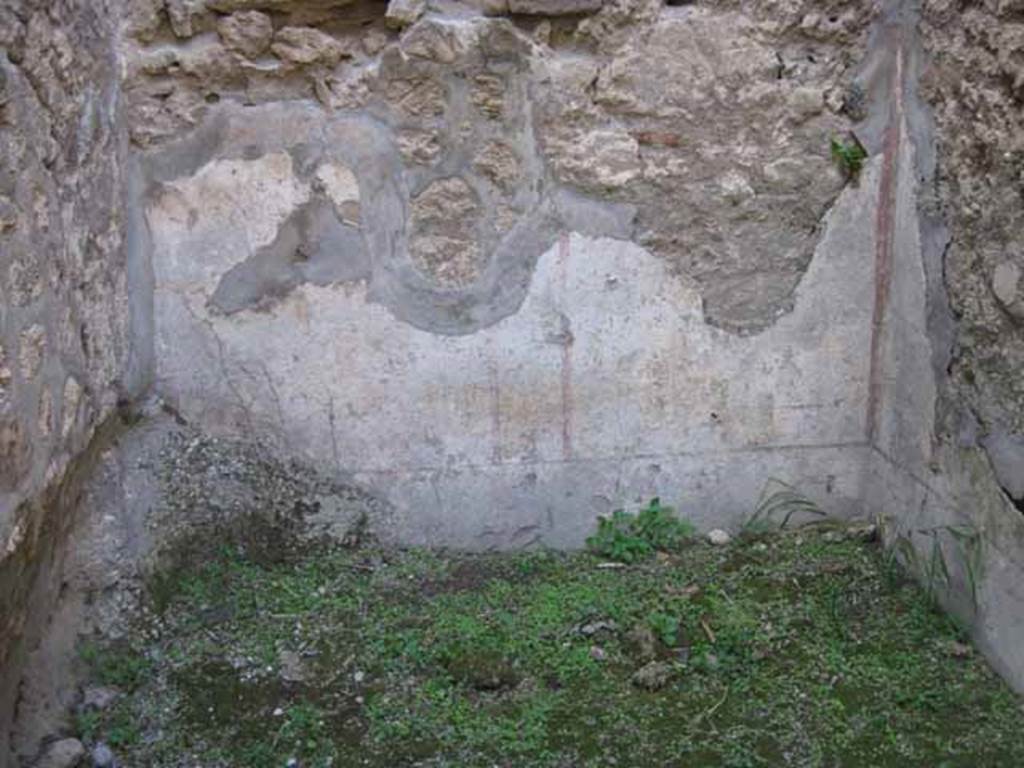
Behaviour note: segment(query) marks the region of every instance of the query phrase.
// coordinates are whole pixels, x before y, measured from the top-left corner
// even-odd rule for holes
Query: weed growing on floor
[[[615,510],[610,517],[599,516],[597,532],[587,540],[587,547],[595,553],[609,559],[625,563],[634,563],[652,556],[656,551],[669,552],[676,551],[694,536],[694,527],[687,521],[676,518],[673,508],[662,505],[659,498],[654,498],[636,514],[628,513],[623,510]]]
[[[122,643],[109,646],[102,646],[92,642],[85,642],[79,646],[79,657],[90,670],[93,677],[102,684],[129,691],[133,690],[146,680],[151,670],[151,664],[146,658],[134,652],[127,646]]]
[[[805,523],[808,518],[826,519],[827,515],[817,504],[802,494],[793,486],[776,478],[770,478],[762,490],[751,516],[744,521],[743,528],[744,533],[755,534],[778,530],[785,530],[796,517]]]
[[[664,613],[657,612],[650,615],[648,622],[652,631],[664,646],[671,648],[676,646],[679,638],[680,622],[677,616]]]
[[[893,528],[890,520],[880,520],[883,539],[888,542],[887,564],[890,569],[902,568],[921,580],[930,599],[937,602],[943,593],[953,588],[953,581],[946,552],[949,548],[956,557],[953,562],[960,567],[974,610],[978,608],[978,590],[984,567],[984,540],[979,530],[972,525],[966,524],[941,525],[923,528]],[[928,543],[919,546],[914,543],[922,538]]]

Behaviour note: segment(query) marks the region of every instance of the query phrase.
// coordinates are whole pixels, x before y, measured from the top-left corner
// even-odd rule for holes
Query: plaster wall
[[[864,459],[873,240],[860,223],[874,211],[877,168],[871,165],[859,186],[848,188],[826,220],[824,237],[797,293],[794,311],[757,337],[739,337],[706,324],[696,286],[634,243],[564,231],[536,260],[525,297],[515,314],[473,334],[445,335],[413,327],[376,300],[375,279],[342,285],[302,285],[269,310],[220,314],[210,302],[223,278],[249,248],[258,248],[308,195],[308,185],[292,170],[296,145],[282,145],[250,160],[218,159],[166,185],[146,209],[155,278],[157,387],[187,419],[230,434],[257,434],[329,473],[344,473],[391,501],[396,519],[385,529],[400,540],[477,547],[510,547],[536,542],[579,546],[599,513],[661,493],[702,526],[732,524],[749,511],[763,483],[772,476],[795,481],[841,510],[855,504]],[[261,139],[273,143],[281,119],[289,120],[288,136],[308,151],[307,134],[326,135],[325,148],[353,146],[352,122],[323,120],[316,108],[293,105],[250,109],[226,120],[226,144],[252,146],[254,126],[272,126]],[[342,167],[327,148],[317,169]],[[359,189],[372,189],[377,179],[359,175]],[[365,212],[375,203],[358,196]]]
[[[821,137],[850,123],[840,96],[845,60],[838,47],[856,40],[865,18],[859,11],[825,33],[810,22],[776,26],[731,10],[653,8],[621,19],[602,11],[596,47],[570,53],[536,31],[472,14],[428,14],[393,39],[375,58],[335,76],[363,82],[369,95],[328,108],[312,99],[204,106],[198,128],[183,139],[160,135],[135,153],[137,256],[152,275],[155,390],[185,419],[223,436],[253,436],[329,474],[357,483],[389,502],[381,532],[398,541],[486,548],[582,544],[597,515],[659,495],[702,527],[738,525],[771,477],[791,482],[842,515],[858,510],[867,452],[868,373],[875,249],[872,229],[880,165],[870,162],[856,184],[845,184]],[[435,131],[420,102],[455,128],[431,158],[408,153],[409,130]],[[809,70],[778,68],[769,42],[830,52]],[[718,101],[724,123],[696,125],[690,134],[676,132]],[[409,96],[378,103],[373,94],[392,92],[397,78],[416,78]],[[761,146],[751,119],[776,132],[773,152]],[[782,70],[804,83],[796,106]],[[699,33],[727,20],[728,34],[713,40]],[[728,79],[748,87],[734,96],[715,91]],[[648,94],[663,83],[663,100]]]

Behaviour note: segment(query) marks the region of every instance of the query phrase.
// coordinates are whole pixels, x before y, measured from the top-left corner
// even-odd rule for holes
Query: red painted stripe
[[[572,356],[573,338],[570,330],[562,343],[561,388],[561,403],[562,423],[561,427],[562,447],[562,455],[564,460],[571,460],[572,454],[573,410],[574,412],[572,375],[573,361]],[[568,263],[570,256],[570,236],[566,233],[559,238],[559,264],[562,301],[567,302]]]
[[[876,248],[875,273],[875,303],[873,308],[867,412],[867,441],[874,446],[880,426],[885,362],[883,354],[884,335],[890,292],[894,251],[896,190],[899,168],[898,154],[900,147],[903,113],[902,103],[903,93],[903,47],[902,34],[894,34],[896,49],[896,65],[894,70],[888,121],[884,137],[882,170],[880,179],[878,205],[875,226]]]

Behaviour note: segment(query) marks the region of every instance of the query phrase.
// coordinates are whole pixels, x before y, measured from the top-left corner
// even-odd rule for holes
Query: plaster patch
[[[348,223],[359,223],[358,211],[360,196],[358,180],[355,174],[347,167],[337,163],[326,163],[319,166],[316,173],[316,178],[342,218]]]
[[[284,151],[268,153],[253,160],[225,159],[210,161],[191,176],[166,183],[147,208],[146,214],[150,229],[162,233],[157,248],[164,247],[174,258],[154,258],[154,266],[163,282],[199,284],[212,291],[221,275],[233,266],[244,261],[260,248],[273,242],[281,225],[294,210],[309,200],[310,192],[308,185],[296,177],[291,156]]]

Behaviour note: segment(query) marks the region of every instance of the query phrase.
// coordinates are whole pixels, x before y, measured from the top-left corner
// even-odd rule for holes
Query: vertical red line
[[[562,441],[562,455],[564,460],[572,459],[573,399],[572,368],[573,364],[572,355],[573,337],[567,318],[563,312],[561,381]],[[567,307],[568,273],[568,264],[570,256],[570,235],[564,232],[559,239],[559,274],[562,305]]]
[[[498,366],[496,361],[489,366],[492,446],[492,462],[499,465],[503,458],[501,435],[501,389]]]
[[[873,310],[870,349],[869,385],[867,409],[867,441],[874,446],[880,426],[884,376],[884,359],[885,331],[894,256],[896,190],[899,167],[898,158],[900,147],[902,125],[903,53],[901,34],[896,37],[896,62],[891,89],[891,99],[883,146],[883,162],[879,188],[878,206],[875,225],[876,249],[875,272],[875,301]]]

